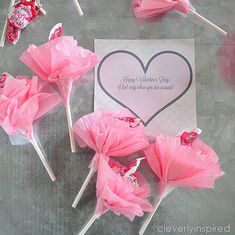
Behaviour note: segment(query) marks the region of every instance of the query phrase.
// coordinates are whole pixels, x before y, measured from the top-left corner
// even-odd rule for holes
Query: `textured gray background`
[[[198,125],[203,131],[202,138],[210,145],[214,147],[221,159],[221,163],[226,175],[217,182],[215,190],[196,191],[181,189],[175,191],[163,202],[145,234],[157,234],[157,226],[169,225],[176,226],[231,225],[231,234],[235,234],[235,187],[234,183],[235,171],[235,92],[225,85],[219,77],[216,65],[216,52],[218,47],[223,41],[223,37],[211,29],[204,27],[194,17],[185,17],[178,13],[172,12],[156,21],[143,22],[135,20],[130,9],[130,0],[80,0],[85,16],[80,18],[74,7],[72,0],[44,0],[44,7],[49,14],[30,24],[22,35],[19,43],[15,46],[7,44],[5,48],[0,50],[0,72],[7,71],[12,74],[32,74],[18,59],[19,55],[25,50],[30,43],[40,44],[46,41],[50,29],[58,22],[63,22],[65,35],[74,35],[81,45],[92,50],[94,38],[129,39],[195,38],[196,46],[197,107]],[[69,235],[76,234],[93,211],[95,204],[95,180],[91,182],[79,205],[76,209],[72,209],[71,204],[88,171],[87,167],[93,155],[92,151],[82,150],[75,154],[70,153],[65,111],[62,105],[40,122],[39,136],[57,177],[57,181],[52,183],[32,146],[11,146],[5,133],[0,129],[0,235]],[[235,0],[193,0],[192,2],[199,12],[203,14],[228,31],[233,31],[235,20]],[[142,218],[136,218],[132,224],[123,216],[118,217],[111,213],[107,213],[94,224],[87,234],[113,234],[117,235],[130,234],[137,234]],[[93,82],[90,81],[76,88],[73,98],[73,114],[74,120],[92,111],[93,101]],[[2,30],[9,3],[8,0],[0,0],[0,27]],[[188,234],[171,232],[158,234]],[[146,173],[146,165],[141,167]],[[151,174],[147,174],[150,180]],[[224,234],[216,232],[212,234]]]

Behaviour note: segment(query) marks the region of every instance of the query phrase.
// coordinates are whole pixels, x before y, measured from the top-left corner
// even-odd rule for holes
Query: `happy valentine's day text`
[[[134,91],[139,90],[144,90],[148,91],[153,90],[172,90],[174,87],[175,86],[171,84],[171,80],[170,77],[164,76],[163,75],[156,77],[149,77],[145,75],[144,76],[140,76],[132,77],[128,75],[125,75],[120,81],[117,87],[120,90],[130,90]]]

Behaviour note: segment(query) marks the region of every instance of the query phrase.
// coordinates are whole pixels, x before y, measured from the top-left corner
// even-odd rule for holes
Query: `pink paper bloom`
[[[58,93],[52,89],[52,87],[35,77],[30,80],[25,76],[19,76],[15,79],[11,77],[5,78],[4,86],[0,90],[0,124],[9,136],[16,135],[22,133],[31,139],[33,134],[33,122],[41,117],[51,110],[61,102],[61,99]]]
[[[132,0],[132,5],[134,13],[137,18],[146,18],[158,16],[167,12],[168,11],[173,10],[177,10],[187,14],[192,6],[189,0]]]
[[[181,143],[181,137],[174,138],[163,136],[156,136],[156,143],[151,145],[149,148],[144,151],[145,155],[150,166],[154,173],[158,176],[160,180],[159,193],[159,198],[162,195],[167,194],[167,190],[174,187],[179,186],[187,188],[199,189],[208,188],[214,188],[214,184],[216,179],[224,175],[224,172],[221,170],[218,157],[214,151],[208,146],[199,139],[195,139],[194,142],[189,145],[185,145]]]
[[[111,156],[126,156],[141,150],[149,146],[148,140],[144,132],[144,128],[141,123],[131,126],[129,120],[125,117],[135,118],[128,110],[124,110],[120,113],[108,112],[97,112],[89,114],[84,116],[75,123],[73,130],[77,141],[82,147],[87,146],[93,149],[96,153],[95,157],[93,158],[92,165],[97,169],[100,156],[107,158]]]
[[[95,66],[98,62],[98,57],[92,52],[81,47],[77,46],[77,41],[71,36],[60,36],[38,47],[34,45],[30,45],[28,49],[21,55],[20,60],[26,64],[30,68],[41,78],[48,82],[53,83],[57,86],[65,104],[68,105],[70,97],[72,86],[74,81],[78,79],[85,74]]]
[[[151,194],[149,185],[145,179],[141,174],[135,172],[135,173],[130,176],[136,179],[133,181],[126,178],[119,172],[126,168],[125,167],[113,161],[108,162],[102,157],[99,162],[96,189],[97,187],[97,199],[96,214],[100,216],[109,210],[111,210],[118,215],[122,214],[132,220],[137,216],[143,216],[145,210],[148,212],[152,211],[152,207],[146,198],[150,196]]]

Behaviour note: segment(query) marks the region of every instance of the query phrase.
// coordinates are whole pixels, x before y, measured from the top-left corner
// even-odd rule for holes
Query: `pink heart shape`
[[[98,83],[104,92],[115,101],[124,107],[128,108],[134,115],[142,119],[144,125],[147,126],[154,117],[179,99],[187,92],[191,85],[193,75],[191,66],[184,56],[174,51],[165,51],[158,53],[151,57],[151,58],[145,66],[142,61],[138,56],[131,52],[123,50],[118,50],[110,53],[103,58],[98,67],[97,78],[98,76]]]

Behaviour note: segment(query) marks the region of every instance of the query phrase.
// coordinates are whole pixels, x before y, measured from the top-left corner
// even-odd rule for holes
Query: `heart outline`
[[[174,103],[187,93],[192,84],[193,77],[193,73],[192,68],[188,60],[181,54],[177,52],[168,50],[169,51],[162,51],[158,53],[157,53],[151,57],[145,66],[141,59],[135,54],[132,52],[125,50],[116,50],[109,53],[105,56],[102,59],[98,66],[97,73],[97,80],[99,85],[105,94],[109,96],[110,98],[123,107],[128,109],[129,111],[133,113],[133,115],[142,120],[142,122],[145,127],[160,113],[168,107]],[[118,54],[116,53],[123,53],[128,54],[134,57],[140,64],[145,74],[146,74],[151,63],[154,59],[163,54],[174,54],[180,57],[185,61],[188,66],[190,74],[189,82],[187,86],[183,92],[170,102],[168,103],[156,112],[145,122],[139,117],[139,115],[132,110],[126,105],[121,102],[113,96],[106,90],[102,84],[100,77],[100,72],[102,65],[106,59],[114,54]]]

